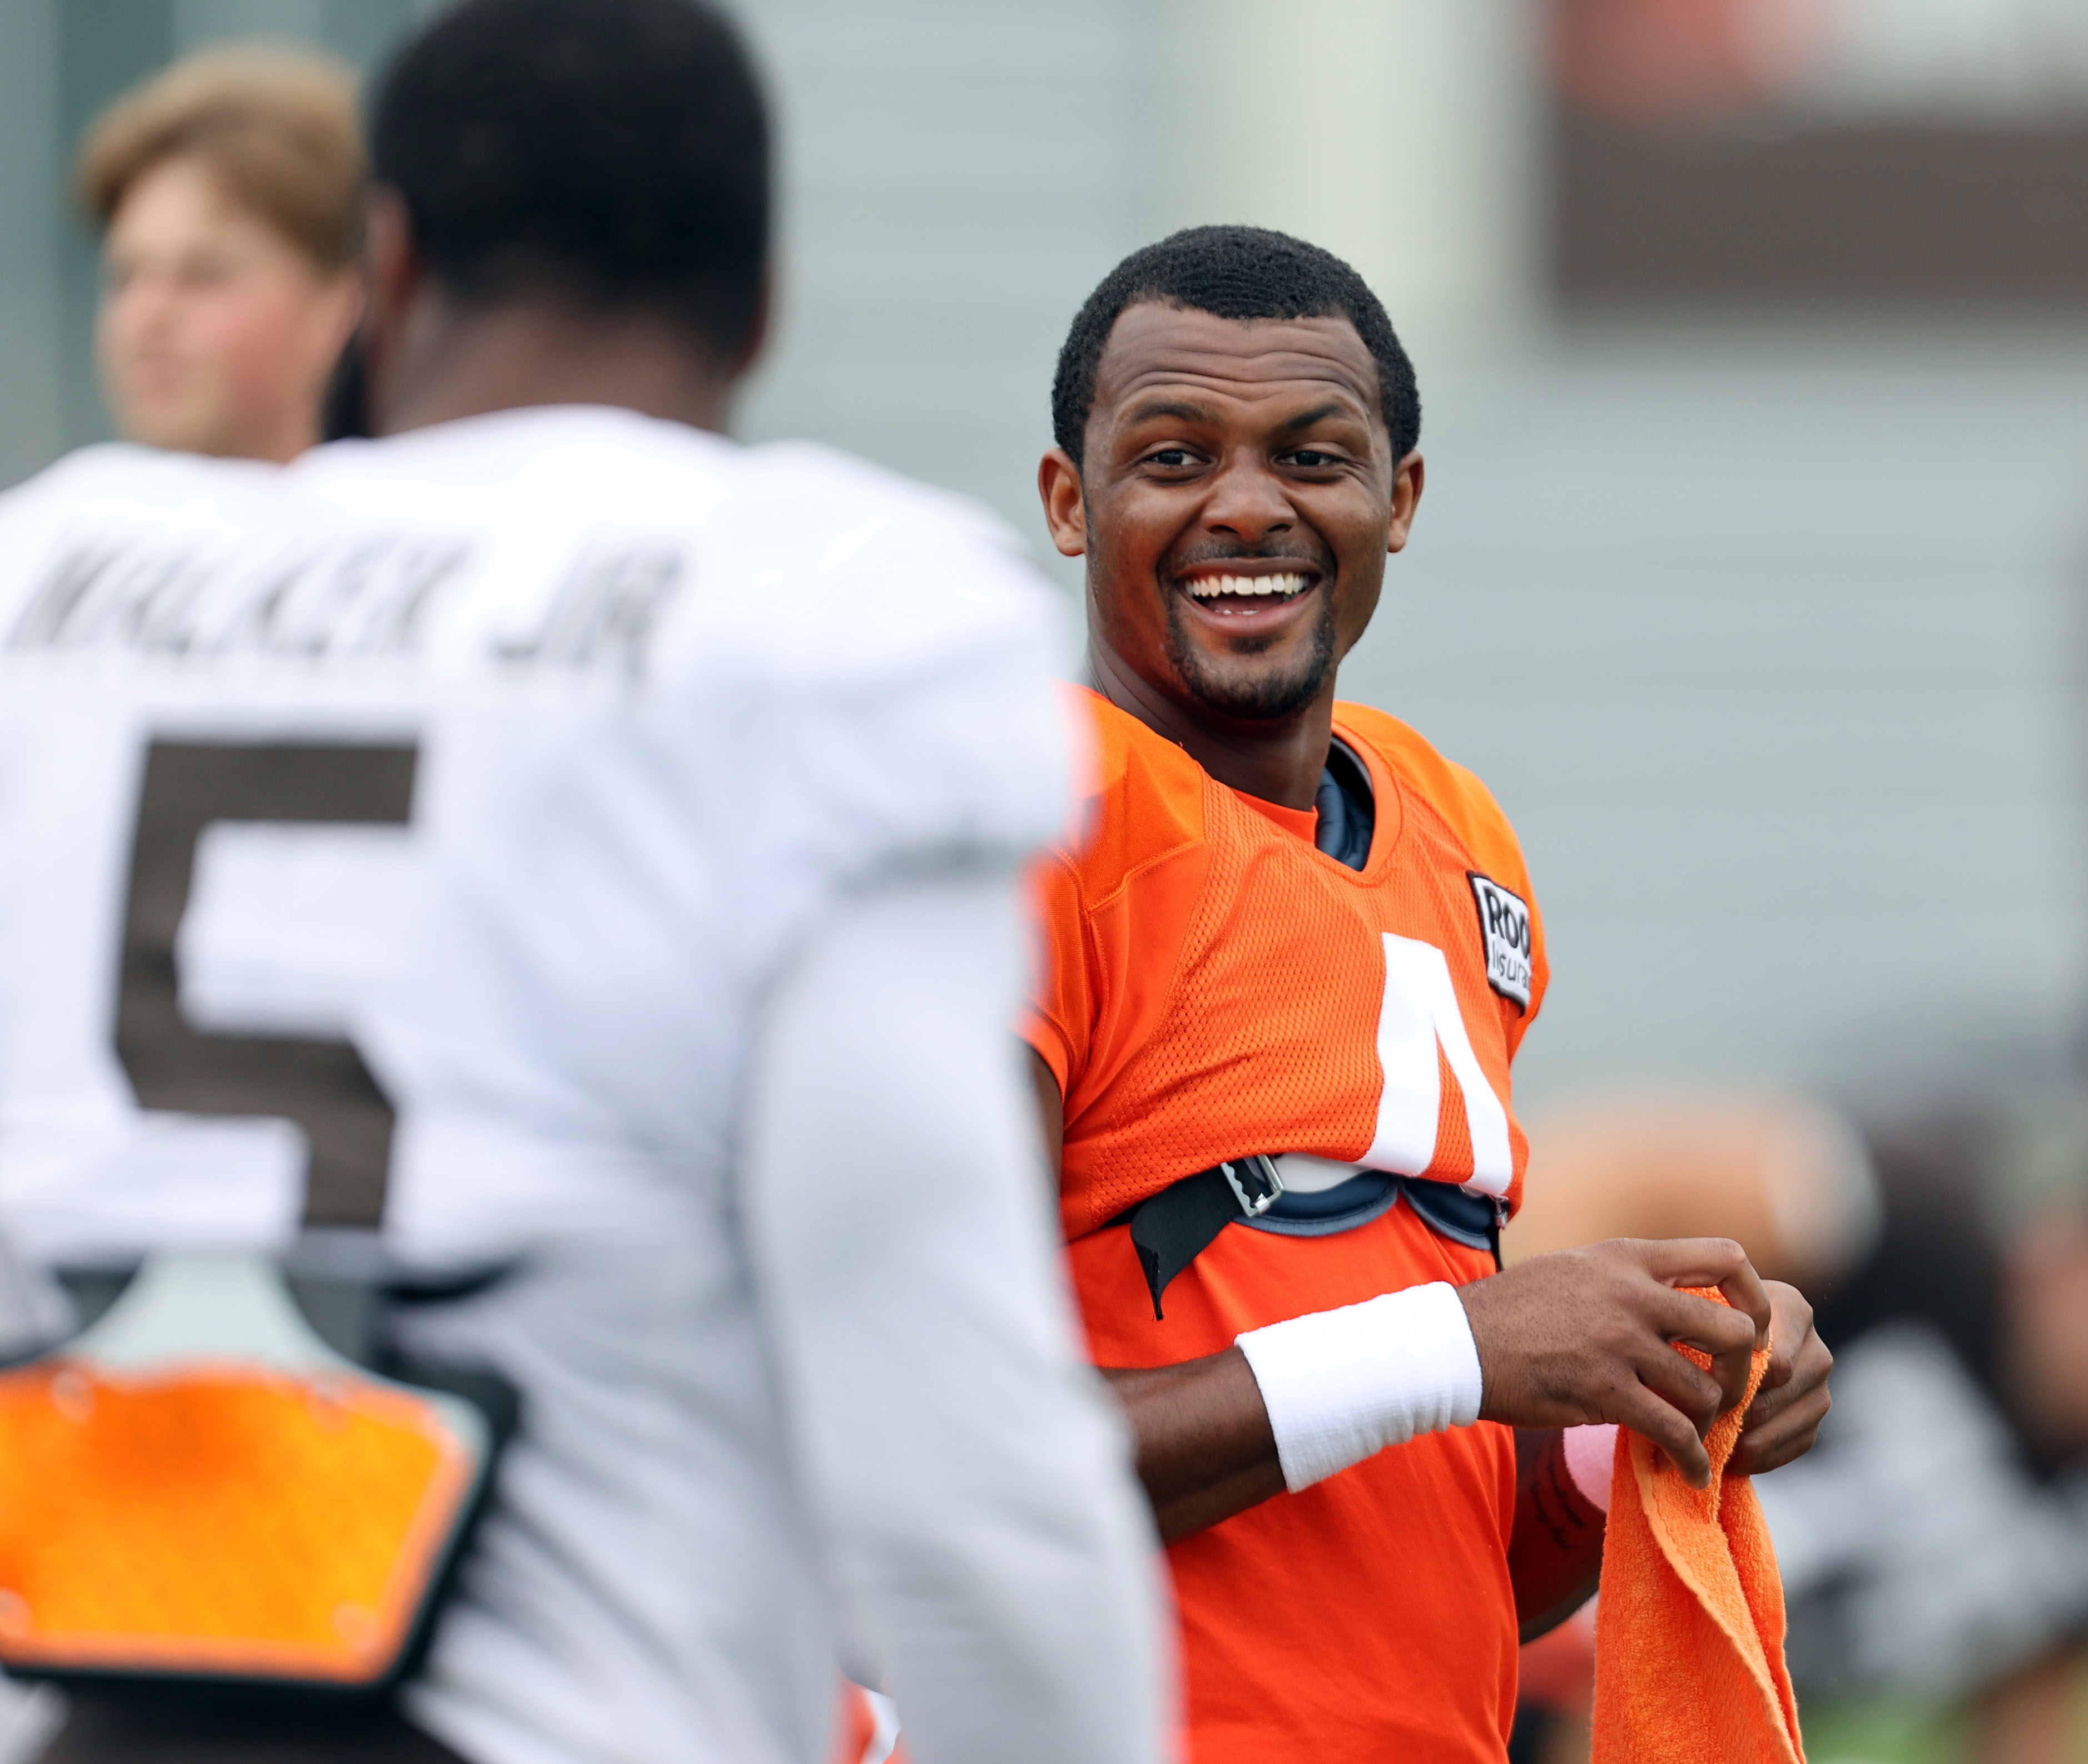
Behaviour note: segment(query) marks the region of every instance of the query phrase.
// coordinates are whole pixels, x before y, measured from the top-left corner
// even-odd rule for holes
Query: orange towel
[[[1745,1402],[1717,1421],[1705,1442],[1714,1475],[1709,1489],[1696,1491],[1640,1436],[1620,1428],[1597,1614],[1592,1764],[1803,1764],[1799,1723],[1784,1657],[1785,1616],[1781,1582],[1766,1526],[1749,1480],[1722,1475],[1739,1434]],[[1748,1400],[1759,1386],[1769,1356],[1756,1353]],[[1708,1357],[1687,1347],[1679,1350],[1708,1368]]]

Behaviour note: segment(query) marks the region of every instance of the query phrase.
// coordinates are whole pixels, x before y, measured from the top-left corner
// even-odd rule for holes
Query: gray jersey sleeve
[[[1034,1116],[1011,1028],[1024,952],[1013,866],[977,861],[918,872],[857,894],[811,942],[771,994],[756,1047],[740,1200],[802,1486],[854,1621],[883,1665],[918,1764],[996,1758],[1009,1764],[1141,1764],[1164,1755],[1163,1722],[1171,1702],[1153,1533],[1131,1473],[1126,1432],[1076,1346]]]

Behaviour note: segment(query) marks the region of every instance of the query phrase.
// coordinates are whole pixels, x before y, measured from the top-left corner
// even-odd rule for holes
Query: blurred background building
[[[1032,490],[1055,348],[1078,300],[1119,254],[1174,224],[1237,218],[1290,227],[1350,255],[1379,287],[1420,361],[1431,479],[1421,523],[1347,688],[1397,710],[1489,780],[1523,831],[1551,932],[1558,986],[1523,1068],[1531,1096],[1637,1080],[1859,1081],[1876,1072],[2046,1074],[2073,1057],[2085,968],[2077,683],[2088,473],[2088,7],[2060,0],[1342,0],[1305,10],[1266,0],[1063,0],[1046,10],[922,0],[734,0],[771,68],[785,127],[786,224],[781,346],[742,418],[749,435],[814,434],[987,499],[1046,550]],[[96,109],[174,54],[229,37],[315,41],[367,66],[428,0],[6,0],[0,36],[0,482],[107,432],[89,362],[95,254],[64,191],[72,147]]]

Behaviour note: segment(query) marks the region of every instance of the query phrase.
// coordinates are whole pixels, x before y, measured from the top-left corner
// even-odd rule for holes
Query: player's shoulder
[[[285,474],[301,499],[352,508],[380,507],[387,518],[434,516],[468,525],[483,522],[521,529],[578,524],[613,526],[634,520],[665,529],[704,512],[725,491],[738,448],[722,437],[615,406],[524,406],[481,413],[371,440],[340,440],[312,449],[295,460]]]
[[[1089,687],[1065,687],[1069,710],[1092,730],[1089,797],[1079,841],[1059,849],[1060,865],[1091,906],[1114,898],[1136,876],[1202,848],[1205,838],[1204,772],[1185,751]]]
[[[800,502],[802,515],[819,531],[839,533],[894,520],[920,520],[936,529],[999,544],[1017,542],[1003,522],[983,506],[960,494],[914,479],[888,468],[824,443],[797,439],[768,442],[743,448],[740,456],[744,477],[750,486]]]
[[[746,586],[739,634],[766,653],[779,670],[814,686],[935,677],[948,704],[968,699],[984,730],[993,726],[994,695],[1005,688],[1004,665],[1044,678],[1061,671],[1072,660],[1065,596],[1042,575],[1027,548],[1001,518],[981,505],[820,445],[791,441],[748,448],[739,462],[730,516],[717,527],[708,548],[718,569]]]
[[[1045,584],[1022,542],[998,515],[975,501],[819,443],[790,440],[747,448],[742,458],[739,487],[748,516],[786,534],[803,567],[838,572],[852,602],[895,594],[922,610],[958,614],[1003,597],[1019,582],[1021,598]]]
[[[722,435],[614,406],[537,406],[487,413],[381,439],[333,443],[303,455],[286,474],[302,495],[351,503],[379,501],[390,512],[423,505],[524,529],[557,526],[678,533],[698,550],[718,554],[735,573],[767,557],[805,582],[841,547],[909,531],[920,546],[965,542],[1020,556],[1020,545],[994,516],[963,498],[915,482],[830,447],[796,441],[747,446]],[[886,572],[897,579],[909,574],[904,550],[886,544],[881,554]]]
[[[1474,867],[1527,893],[1527,880],[1519,841],[1510,821],[1486,785],[1470,770],[1444,755],[1413,727],[1380,709],[1342,700],[1335,706],[1335,729],[1344,739],[1367,747],[1408,794],[1434,814],[1472,858]]]
[[[280,480],[283,469],[266,462],[213,458],[120,443],[104,443],[77,448],[0,495],[0,520],[16,521],[52,515],[164,516],[169,512],[197,515],[260,495]]]
[[[376,506],[391,518],[481,532],[511,558],[533,547],[539,554],[640,546],[672,554],[681,588],[655,655],[666,677],[725,672],[806,682],[865,679],[969,646],[1044,644],[1056,662],[1057,600],[1011,530],[984,507],[821,445],[794,441],[745,445],[725,436],[616,407],[544,406],[486,413],[374,442],[334,443],[305,456],[291,471],[302,503],[329,505],[349,520]]]
[[[104,443],[78,449],[0,495],[0,630],[11,630],[19,610],[32,601],[54,572],[64,572],[67,560],[105,559],[145,533],[178,550],[219,552],[240,544],[271,503],[282,468],[257,462],[208,458],[121,443]]]
[[[700,536],[696,588],[674,691],[690,706],[764,704],[797,800],[824,804],[819,819],[837,837],[845,829],[858,850],[991,848],[1032,852],[1065,828],[1079,741],[1056,687],[1074,653],[1066,597],[1042,576],[1012,530],[980,506],[822,446],[778,442],[744,449],[734,460],[731,500]]]

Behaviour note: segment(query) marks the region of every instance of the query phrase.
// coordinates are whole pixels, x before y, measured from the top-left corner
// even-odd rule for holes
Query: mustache
[[[1331,577],[1335,572],[1333,559],[1324,547],[1293,544],[1254,547],[1223,542],[1202,543],[1170,557],[1166,566],[1170,575],[1178,576],[1192,568],[1231,562],[1283,562],[1299,564],[1320,576]]]

